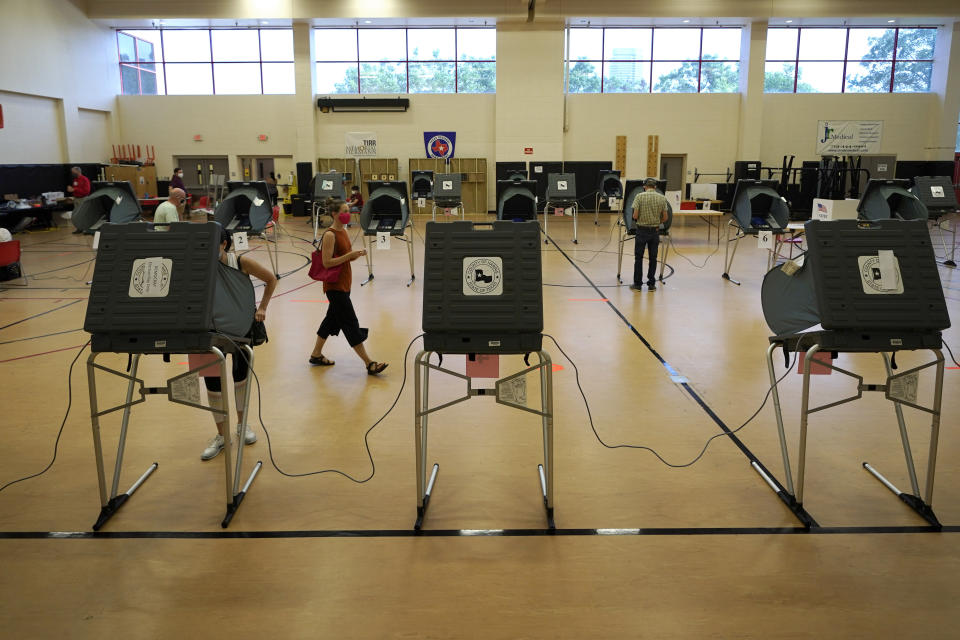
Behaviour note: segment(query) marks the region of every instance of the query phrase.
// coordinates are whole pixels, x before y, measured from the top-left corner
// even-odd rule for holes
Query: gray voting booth
[[[87,361],[88,386],[101,507],[94,529],[99,531],[159,466],[155,461],[125,493],[118,492],[132,407],[146,401],[148,395],[165,395],[171,402],[215,413],[232,420],[228,394],[223,394],[223,406],[218,409],[200,403],[198,372],[210,366],[217,367],[225,386],[230,374],[225,355],[246,359],[253,366],[253,353],[246,336],[252,324],[255,307],[254,288],[248,275],[219,262],[221,226],[214,222],[198,223],[176,222],[165,232],[154,231],[148,223],[103,226],[84,327],[91,336],[91,353]],[[216,361],[171,377],[163,387],[147,387],[138,372],[143,355],[211,354]],[[243,445],[238,448],[234,465],[230,438],[225,438],[226,514],[221,525],[227,528],[263,464],[258,461],[241,488]],[[122,412],[112,483],[107,485],[100,419],[116,411]],[[102,410],[97,390],[97,371],[123,378],[127,383],[125,402]],[[110,368],[97,361],[103,353],[129,354],[128,371]],[[237,427],[237,442],[243,442],[250,391],[235,400],[243,409],[244,420]]]
[[[539,238],[540,230],[536,221],[479,223],[456,221],[446,224],[427,222],[422,319],[424,347],[415,360],[415,451],[417,471],[417,513],[415,529],[422,527],[439,468],[435,463],[428,474],[427,455],[428,419],[433,413],[477,396],[494,396],[497,403],[540,416],[542,422],[543,460],[537,467],[548,526],[553,529],[553,440],[552,359],[543,349],[542,260]],[[494,388],[475,388],[469,376],[443,367],[443,358],[458,354],[471,358],[521,354],[527,366],[519,372],[497,379]],[[467,387],[463,396],[431,408],[429,394],[430,372],[438,372],[462,380]],[[540,407],[526,406],[526,377],[536,373],[540,380]],[[539,361],[531,365],[528,358],[534,353]]]
[[[884,219],[870,222],[853,220],[809,221],[805,225],[809,249],[803,257],[773,268],[765,277],[761,293],[764,316],[774,335],[770,337],[767,358],[773,404],[784,467],[784,483],[778,482],[754,463],[754,467],[806,527],[817,525],[803,507],[806,466],[808,423],[814,413],[859,399],[866,392],[881,392],[893,405],[911,489],[901,490],[865,460],[861,466],[933,527],[941,526],[932,508],[945,365],[941,332],[951,324],[925,220]],[[802,354],[802,387],[797,475],[794,481],[773,360],[775,349],[783,349],[786,362],[791,353]],[[909,407],[931,418],[926,483],[921,491],[903,409]],[[811,371],[815,365],[856,380],[856,394],[815,406],[810,401],[819,394],[812,388]],[[861,375],[834,365],[833,358],[843,353],[874,353],[881,356],[886,374],[882,384],[867,384]],[[892,358],[900,351],[930,351],[934,360],[905,370],[897,370]],[[932,372],[933,384],[921,384],[920,374]],[[920,389],[933,399],[921,398]]]
[[[142,211],[138,200],[129,182],[125,181],[115,182],[93,182],[91,186],[91,193],[80,201],[73,212],[70,220],[78,231],[89,233],[97,231],[106,223],[119,224],[130,223],[140,219]]]

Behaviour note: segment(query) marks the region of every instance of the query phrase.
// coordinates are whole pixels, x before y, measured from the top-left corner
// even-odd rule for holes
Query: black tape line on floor
[[[55,308],[44,311],[1,327],[0,330],[2,330],[41,316],[51,313],[81,302],[83,300],[75,300]]]
[[[46,539],[50,540],[145,539],[284,539],[307,538],[405,538],[428,537],[486,537],[613,536],[625,537],[648,536],[797,535],[835,535],[960,533],[960,526],[945,526],[939,529],[928,526],[840,526],[807,528],[803,527],[694,527],[626,528],[597,529],[587,528],[526,529],[426,529],[418,531],[411,529],[357,530],[229,531],[192,531],[42,532],[36,531],[0,532],[0,540]]]
[[[776,477],[725,423],[688,382],[681,382],[680,385],[684,390],[701,408],[721,430],[725,432],[729,438],[751,462],[755,463],[777,486],[781,493],[786,492],[785,488]],[[606,303],[630,330],[660,363],[672,377],[680,375],[629,320],[580,267],[550,236],[544,233],[545,237],[556,247],[559,252],[580,274],[593,288],[600,296],[606,299]],[[792,505],[786,505],[803,522],[808,520],[813,527],[819,526],[814,518],[802,506]]]

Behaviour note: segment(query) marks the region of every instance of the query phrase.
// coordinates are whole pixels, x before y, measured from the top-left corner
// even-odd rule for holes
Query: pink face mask
[[[348,212],[339,212],[338,217],[340,223],[345,224],[349,224],[351,220],[351,214]]]

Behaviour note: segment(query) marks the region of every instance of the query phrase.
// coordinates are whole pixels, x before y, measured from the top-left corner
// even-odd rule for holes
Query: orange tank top
[[[344,262],[342,266],[339,279],[335,282],[331,283],[323,282],[323,292],[331,290],[346,292],[350,292],[352,283],[352,271],[350,262]],[[346,230],[331,229],[327,230],[333,232],[335,239],[333,257],[341,257],[351,252],[352,246],[349,235]]]

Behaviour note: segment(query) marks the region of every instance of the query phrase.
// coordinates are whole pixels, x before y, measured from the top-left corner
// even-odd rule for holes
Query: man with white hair
[[[181,188],[173,188],[169,190],[168,199],[160,204],[157,208],[154,215],[154,225],[168,225],[171,223],[179,221],[179,216],[184,210],[186,199],[186,194]],[[167,230],[168,226],[162,226],[159,230]]]

